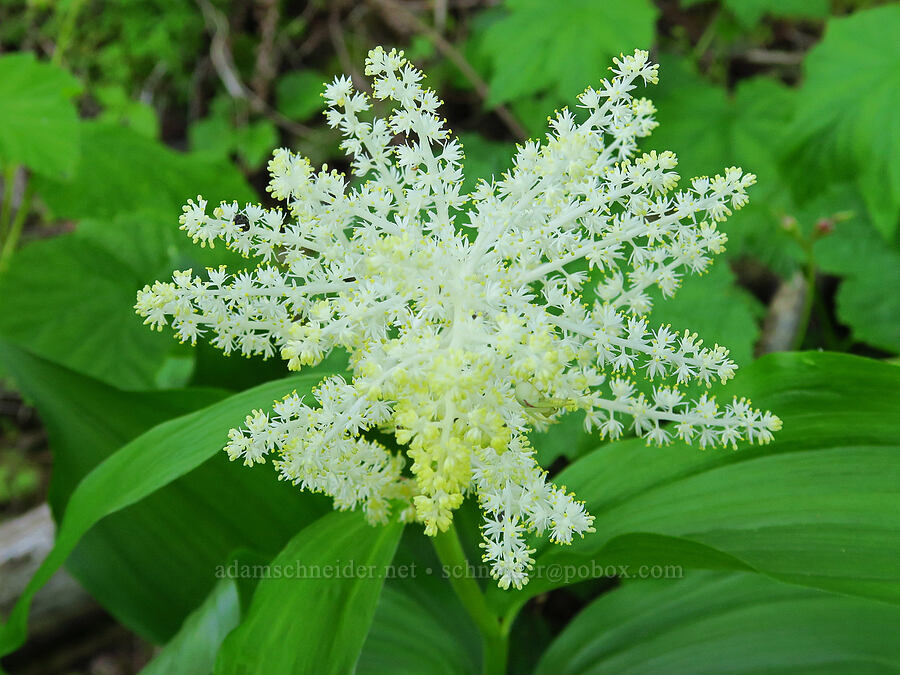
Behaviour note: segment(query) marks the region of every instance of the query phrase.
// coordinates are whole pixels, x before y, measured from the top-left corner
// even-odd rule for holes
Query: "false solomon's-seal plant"
[[[656,83],[657,67],[643,50],[614,60],[613,77],[578,96],[579,114],[564,109],[553,118],[545,141],[520,145],[507,174],[463,194],[463,150],[437,113],[440,101],[402,52],[375,49],[368,54],[365,73],[372,78],[372,96],[354,90],[348,77],[339,77],[325,88],[328,125],[340,130],[358,187],[334,170],[314,170],[307,159],[281,148],[269,162],[271,196],[285,203],[285,210],[225,202],[211,209],[201,196],[185,205],[180,225],[195,242],[212,246],[217,240],[256,262],[250,270],[208,269],[204,276],[185,269],[138,292],[136,311],[157,329],[169,323],[179,339],[193,343],[202,336],[227,353],[282,357],[292,371],[317,364],[336,347],[349,352],[352,377],[325,376],[308,401],[290,391],[269,410],[255,410],[230,435],[226,453],[250,466],[271,457],[280,477],[304,489],[330,494],[337,509],[361,508],[371,523],[385,522],[395,507],[403,520],[420,522],[429,536],[447,530],[466,494],[474,495],[483,511],[483,554],[501,588],[523,586],[533,563],[527,532],[545,533],[562,545],[593,531],[591,517],[576,496],[553,484],[536,461],[526,434],[578,409],[585,412],[585,427],[613,440],[630,430],[658,445],[677,438],[700,447],[770,441],[781,420],[737,398],[721,407],[709,394],[688,400],[677,385],[730,379],[736,368],[724,346],[706,346],[695,332],[648,324],[652,286],[671,297],[685,273],[703,273],[727,240],[716,225],[745,203],[755,177],[736,168],[680,186],[672,152],[639,154],[636,141],[656,127],[651,102],[631,95],[638,82]],[[391,450],[365,431],[392,433],[400,450]],[[373,116],[373,99],[390,103],[386,116]],[[635,379],[656,381],[651,393],[641,393]]]

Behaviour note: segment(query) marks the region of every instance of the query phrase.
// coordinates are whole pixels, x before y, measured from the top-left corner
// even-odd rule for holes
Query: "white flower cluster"
[[[696,334],[647,325],[651,286],[670,297],[685,272],[702,273],[726,240],[715,224],[743,205],[754,176],[734,167],[679,190],[672,152],[637,154],[635,141],[655,128],[652,103],[631,96],[638,80],[655,84],[658,70],[643,50],[614,60],[613,78],[579,96],[582,116],[563,110],[551,122],[546,141],[521,144],[508,174],[461,195],[463,149],[436,113],[440,102],[401,52],[370,51],[365,73],[373,78],[373,98],[392,102],[388,117],[373,118],[371,98],[340,77],[326,87],[327,121],[341,132],[360,186],[351,189],[336,171],[314,171],[307,160],[281,148],[269,163],[271,196],[285,202],[289,213],[225,202],[211,211],[200,197],[185,207],[181,226],[197,242],[212,246],[215,240],[259,262],[253,271],[209,270],[205,278],[186,270],[139,292],[136,310],[155,328],[169,323],[183,341],[204,336],[227,353],[281,355],[293,370],[319,363],[336,346],[351,353],[352,378],[328,377],[314,390],[315,406],[291,393],[269,412],[253,411],[244,428],[231,430],[228,454],[251,465],[274,453],[281,478],[334,497],[337,509],[361,507],[373,523],[386,520],[392,502],[404,503],[402,517],[422,522],[428,535],[447,529],[465,494],[474,493],[484,511],[484,554],[502,588],[522,586],[533,563],[525,534],[546,532],[560,544],[594,529],[582,503],[551,483],[534,459],[525,434],[579,408],[586,412],[586,426],[614,439],[629,428],[656,443],[697,439],[700,446],[769,441],[781,422],[738,399],[721,409],[711,397],[688,400],[673,386],[660,386],[646,397],[626,375],[668,379],[671,384],[729,379],[736,369],[723,347],[706,348]],[[372,434],[390,432],[404,449],[392,452]]]

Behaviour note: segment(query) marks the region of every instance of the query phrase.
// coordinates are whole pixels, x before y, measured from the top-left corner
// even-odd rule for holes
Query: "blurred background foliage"
[[[767,351],[818,348],[891,358],[900,351],[900,61],[900,5],[873,0],[314,0],[0,0],[0,337],[54,364],[140,397],[161,389],[200,387],[237,391],[282,375],[281,363],[225,359],[209,347],[178,345],[168,334],[149,333],[132,311],[136,289],[177,269],[233,262],[225,251],[196,248],[176,227],[181,205],[194,196],[267,202],[265,164],[273,147],[288,146],[319,162],[347,169],[335,135],[320,116],[322,82],[348,72],[359,86],[365,52],[376,44],[404,48],[445,102],[444,113],[465,145],[467,186],[506,170],[516,142],[545,133],[547,116],[603,77],[612,56],[644,47],[661,63],[660,84],[645,93],[657,105],[659,126],[643,148],[675,150],[685,179],[738,165],[759,175],[749,206],[727,221],[728,251],[707,277],[688,279],[673,301],[658,303],[650,320],[695,329],[709,342],[726,343],[741,366]],[[0,505],[10,514],[39,501],[47,485],[45,447],[34,440],[36,424],[8,378],[0,402]],[[593,444],[568,420],[537,442],[543,463],[575,458]]]

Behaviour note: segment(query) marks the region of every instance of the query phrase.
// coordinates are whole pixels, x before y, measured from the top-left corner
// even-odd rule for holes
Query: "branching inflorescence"
[[[575,409],[585,410],[585,427],[616,440],[627,428],[659,445],[676,438],[706,446],[769,441],[781,420],[738,399],[721,408],[711,396],[686,401],[677,384],[731,379],[736,369],[724,347],[706,348],[695,333],[647,325],[651,286],[671,297],[684,273],[702,273],[727,240],[715,225],[744,204],[755,177],[735,167],[677,190],[676,158],[671,152],[638,154],[635,141],[656,127],[651,102],[631,96],[637,80],[655,84],[658,70],[643,50],[614,60],[613,77],[578,97],[584,113],[558,112],[544,143],[530,141],[518,148],[512,169],[495,182],[482,182],[471,194],[461,194],[463,150],[436,114],[440,102],[401,52],[370,51],[365,73],[373,78],[373,98],[392,102],[388,117],[372,117],[372,100],[341,76],[325,88],[328,124],[342,132],[355,175],[366,182],[353,189],[337,171],[314,171],[308,160],[280,148],[269,163],[269,193],[286,203],[287,211],[224,202],[210,212],[202,197],[185,205],[181,228],[201,245],[223,240],[228,247],[259,262],[251,271],[208,270],[204,278],[187,269],[138,293],[137,311],[153,327],[171,326],[182,341],[205,337],[226,353],[283,357],[292,371],[319,363],[335,346],[349,351],[353,377],[328,376],[315,388],[313,406],[292,392],[268,411],[253,410],[243,428],[231,430],[227,454],[252,466],[273,454],[279,475],[304,489],[327,493],[341,510],[360,506],[373,524],[387,520],[392,502],[403,503],[401,518],[422,522],[429,536],[447,529],[465,494],[474,492],[484,512],[484,555],[501,587],[522,587],[533,562],[525,534],[533,530],[563,544],[594,529],[582,502],[552,484],[534,459],[526,434]],[[362,434],[369,429],[392,433],[405,451],[396,452]],[[639,392],[629,375],[665,382],[648,395]]]

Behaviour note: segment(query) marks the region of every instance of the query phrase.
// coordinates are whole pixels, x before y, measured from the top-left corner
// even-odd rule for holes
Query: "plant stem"
[[[812,311],[814,301],[816,294],[816,274],[817,270],[813,250],[812,242],[808,242],[805,247],[807,250],[807,263],[805,272],[806,290],[806,294],[798,328],[792,347],[795,351],[801,348],[805,339],[807,333]]]
[[[2,200],[2,206],[0,206],[0,242],[2,242],[8,230],[11,215],[14,190],[15,178],[18,166],[14,164],[10,164],[4,168],[3,174],[4,188]]]
[[[70,43],[74,30],[76,20],[84,4],[84,0],[72,0],[66,8],[59,33],[51,60],[54,65],[61,65],[62,63],[64,54]]]
[[[454,591],[482,634],[483,652],[483,674],[488,675],[504,675],[506,671],[508,644],[508,627],[503,626],[499,617],[491,611],[479,586],[473,575],[469,574],[470,567],[453,523],[447,531],[432,538],[435,550]]]
[[[0,251],[0,273],[4,272],[8,265],[13,252],[17,246],[25,221],[30,209],[33,192],[33,183],[29,181],[26,187],[20,204]]]

